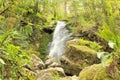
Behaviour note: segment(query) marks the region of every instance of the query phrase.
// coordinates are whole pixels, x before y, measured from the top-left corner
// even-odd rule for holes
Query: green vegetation
[[[104,71],[106,71],[104,67],[103,68],[101,64],[95,64],[91,66],[84,69],[79,76],[79,80],[83,79],[84,80],[84,79],[89,80],[95,79],[98,80],[104,80],[102,79],[108,80],[119,80],[118,72],[116,71],[117,72],[113,74],[116,76],[114,79],[113,78],[108,76],[108,74]],[[90,75],[92,76],[87,76]]]
[[[79,45],[74,45],[74,46],[79,48],[81,46],[78,46],[80,45],[84,46],[86,46],[97,51],[98,53],[98,58],[100,58],[102,63],[104,67],[111,65],[112,62],[119,62],[120,54],[119,52],[120,44],[120,1],[118,0],[0,0],[0,80],[6,80],[4,79],[11,80],[27,80],[28,78],[24,76],[21,75],[20,71],[21,67],[25,65],[30,63],[30,56],[31,54],[35,54],[44,60],[45,59],[47,54],[48,54],[48,43],[51,42],[52,38],[52,33],[51,33],[44,31],[45,28],[49,29],[53,31],[55,26],[56,25],[49,25],[53,22],[55,22],[59,20],[67,20],[69,25],[68,26],[68,27],[73,34],[74,35],[79,34],[81,30],[83,31],[88,30],[93,28],[91,27],[96,27],[97,29],[96,34],[97,34],[108,42],[110,46],[113,50],[113,52],[109,53],[104,51],[101,46],[100,43],[94,42],[80,38],[80,39],[77,43]],[[55,80],[57,80],[56,78],[60,76],[55,74]],[[115,65],[116,66],[119,64]]]

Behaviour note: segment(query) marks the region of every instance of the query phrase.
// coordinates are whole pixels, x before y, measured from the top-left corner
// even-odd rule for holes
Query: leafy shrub
[[[6,76],[8,79],[18,79],[19,75],[20,76],[19,72],[19,68],[23,66],[24,64],[29,63],[29,54],[24,48],[23,50],[23,46],[17,45],[15,43],[15,38],[16,40],[19,36],[19,39],[21,37],[24,41],[25,39],[25,38],[23,39],[23,36],[20,36],[21,35],[20,32],[19,32],[14,28],[6,30],[8,29],[4,26],[2,28],[1,26],[0,33],[0,68],[3,68],[1,69],[5,71],[1,71],[0,76],[2,79],[5,79]]]

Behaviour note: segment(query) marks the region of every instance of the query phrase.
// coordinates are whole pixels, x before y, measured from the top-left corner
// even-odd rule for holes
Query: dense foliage
[[[7,80],[17,80],[21,77],[22,77],[19,71],[22,66],[26,64],[29,64],[30,60],[30,54],[34,53],[41,57],[42,58],[44,58],[47,53],[47,45],[51,40],[51,34],[44,32],[43,28],[52,28],[48,26],[51,22],[59,20],[68,20],[70,24],[69,27],[71,31],[75,34],[79,33],[81,29],[85,30],[95,26],[99,29],[98,34],[102,37],[109,42],[114,43],[114,47],[113,47],[115,51],[113,53],[119,52],[118,51],[120,47],[120,34],[119,30],[120,22],[120,1],[118,0],[0,0],[0,70],[0,80],[5,80],[3,79],[7,78]]]

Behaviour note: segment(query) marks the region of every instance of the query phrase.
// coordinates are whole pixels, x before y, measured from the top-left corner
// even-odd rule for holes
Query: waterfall
[[[60,59],[65,52],[65,45],[66,41],[68,41],[71,34],[70,35],[69,30],[66,29],[66,23],[63,21],[58,21],[55,29],[53,34],[53,38],[52,42],[50,46],[50,50],[49,55],[50,56],[58,60],[60,60]]]

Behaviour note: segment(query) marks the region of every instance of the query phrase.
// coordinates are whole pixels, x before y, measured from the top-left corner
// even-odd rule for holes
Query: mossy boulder
[[[87,67],[81,71],[79,75],[78,80],[120,80],[120,77],[118,76],[120,76],[117,70],[116,68],[116,71],[114,74],[116,75],[113,77],[109,76],[106,71],[106,68],[104,67],[100,64],[94,64],[94,65]]]
[[[68,50],[66,52],[65,56],[68,57],[69,60],[76,63],[77,64],[83,65],[83,63],[87,65],[88,64],[90,64],[91,66],[91,64],[99,62],[99,60],[97,58],[97,53],[96,55],[97,52],[95,50],[91,49],[90,48],[86,46],[76,45],[70,45]]]
[[[80,39],[73,39],[75,40],[68,41],[67,44],[67,48],[65,53],[61,61],[62,65],[63,69],[64,67],[65,73],[73,75],[78,75],[81,70],[86,67],[96,63],[100,63],[100,61],[97,57],[97,53],[96,55],[97,52],[100,48],[99,44],[89,41]]]

